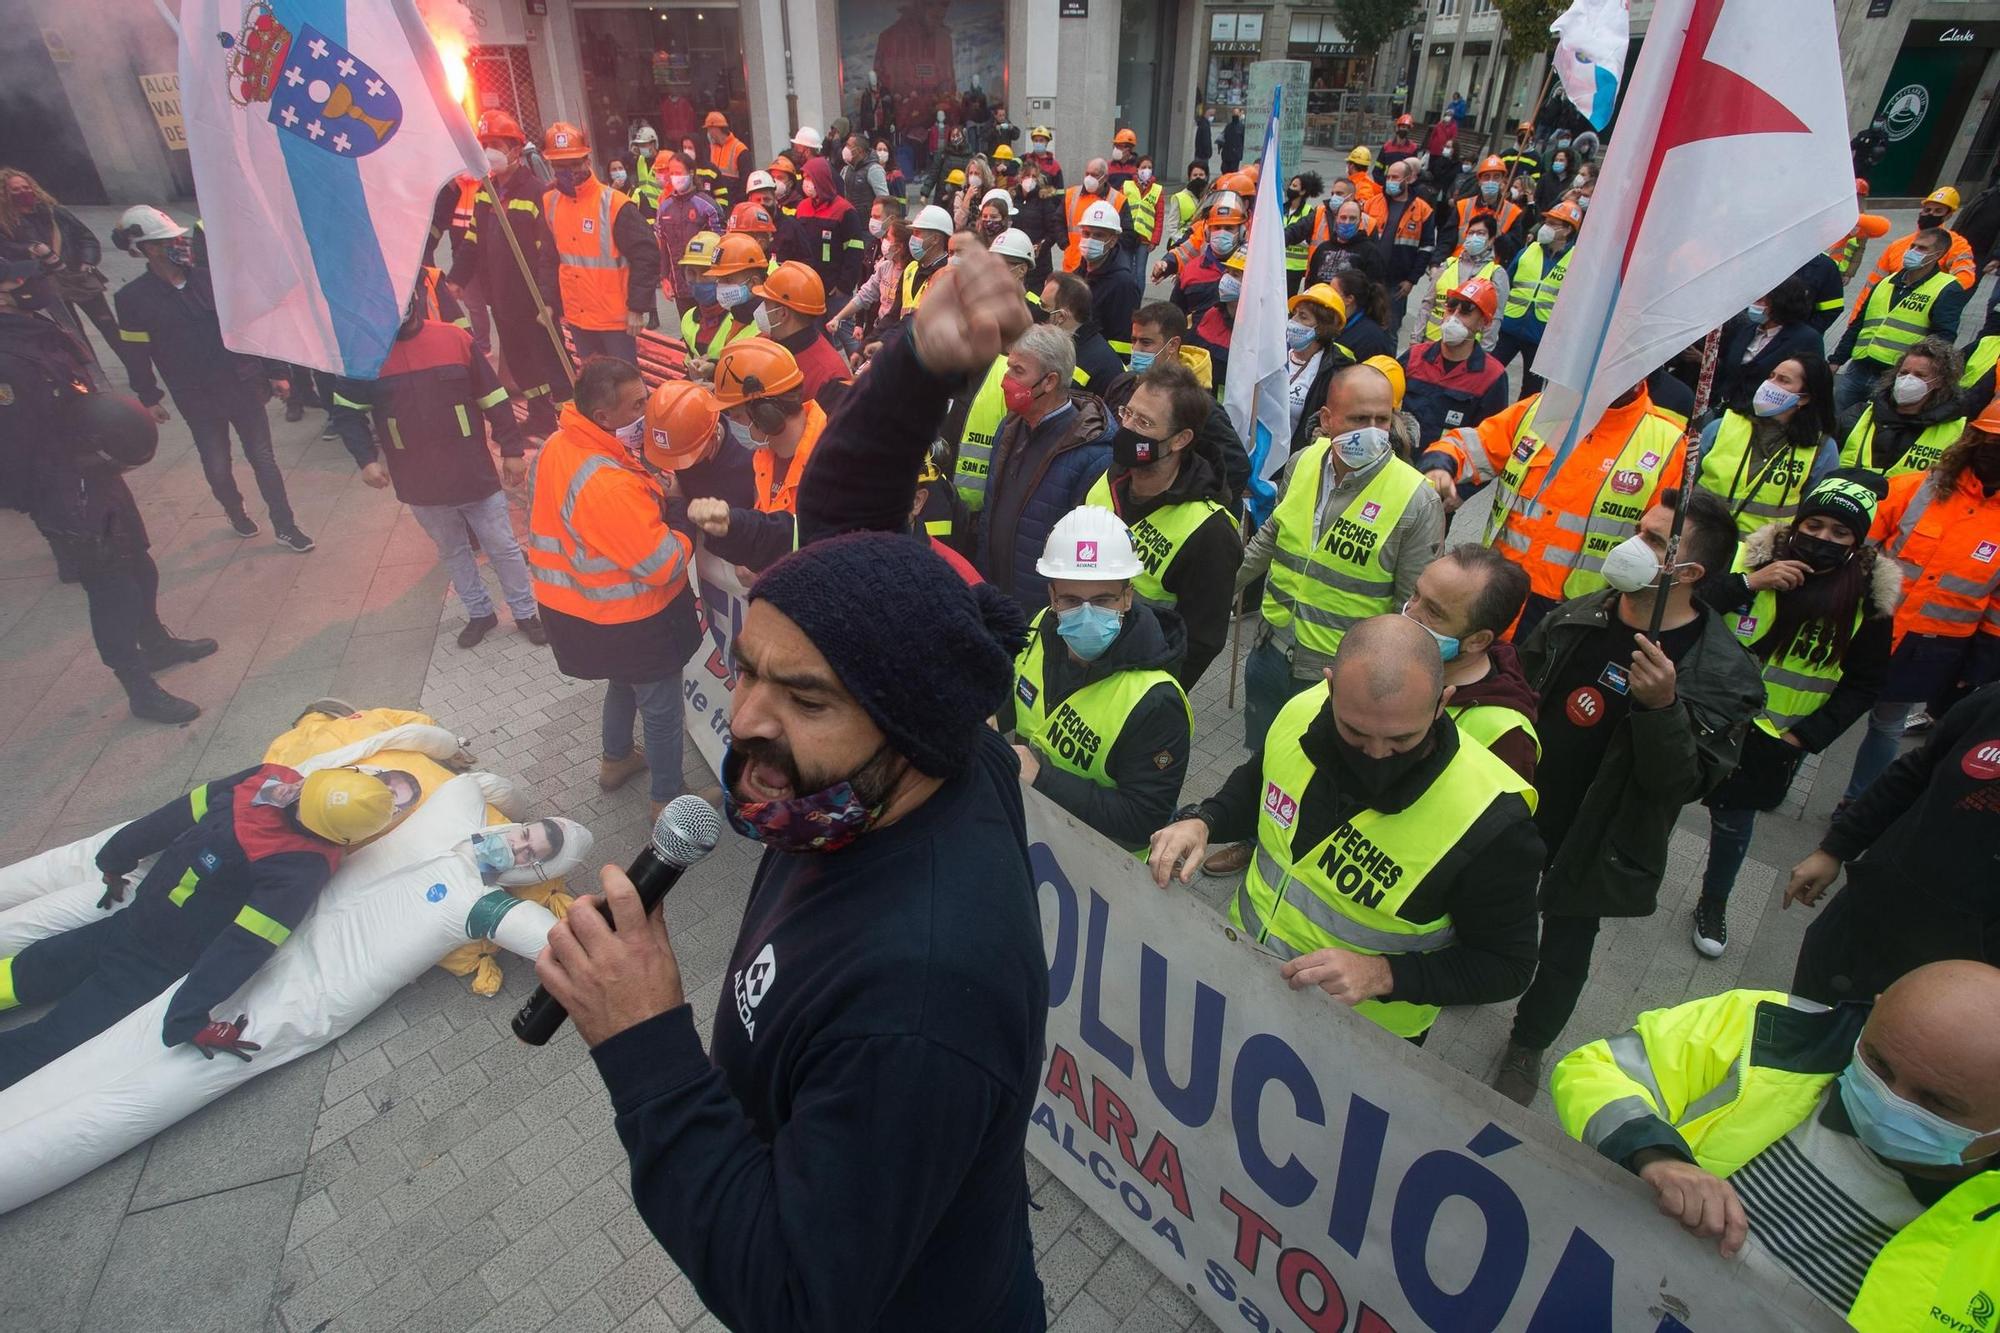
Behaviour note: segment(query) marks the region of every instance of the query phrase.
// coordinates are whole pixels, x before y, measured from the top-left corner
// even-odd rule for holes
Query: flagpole
[[[1719,328],[1710,331],[1704,340],[1701,366],[1696,389],[1692,416],[1698,417],[1709,407],[1719,356],[1719,340],[1720,332]]]
[[[540,292],[539,287],[508,217],[503,195],[490,172],[484,180],[498,226],[505,237],[527,288],[537,307],[537,321],[547,330],[559,362],[571,387],[575,384],[576,374],[560,332]]]
[[[1553,55],[1550,60],[1528,121],[1532,125],[1537,121],[1552,84],[1554,74]],[[1517,158],[1510,166],[1508,175],[1502,188],[1501,197],[1504,202],[1519,171],[1520,162]]]

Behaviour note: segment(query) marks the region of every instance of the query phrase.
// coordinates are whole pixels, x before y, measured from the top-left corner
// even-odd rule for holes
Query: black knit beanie
[[[814,542],[771,566],[751,587],[750,600],[764,599],[798,625],[898,752],[931,777],[954,777],[970,761],[979,728],[997,711],[1012,683],[1013,659],[1026,643],[1026,625],[1014,602],[989,584],[971,587],[922,540],[902,534],[855,532]]]
[[[1865,540],[1872,526],[1878,502],[1886,493],[1880,474],[1861,469],[1836,469],[1824,478],[1802,499],[1795,523],[1816,515],[1828,517],[1848,528],[1860,541]]]

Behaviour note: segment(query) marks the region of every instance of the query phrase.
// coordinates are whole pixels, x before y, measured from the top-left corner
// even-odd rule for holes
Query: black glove
[[[106,889],[96,905],[99,910],[110,910],[113,904],[123,901],[127,885],[125,876],[105,870],[102,877]]]

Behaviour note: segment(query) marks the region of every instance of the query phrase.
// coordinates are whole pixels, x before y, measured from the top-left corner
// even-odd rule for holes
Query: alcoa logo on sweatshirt
[[[738,1016],[744,1027],[747,1038],[754,1041],[754,1010],[774,985],[777,973],[774,947],[767,942],[748,969],[736,971],[733,980],[733,990]]]

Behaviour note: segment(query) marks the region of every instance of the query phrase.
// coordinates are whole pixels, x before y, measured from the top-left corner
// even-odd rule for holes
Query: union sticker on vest
[[[1296,819],[1297,811],[1297,801],[1291,796],[1287,794],[1273,781],[1267,781],[1264,803],[1265,810],[1281,828],[1290,828]]]

